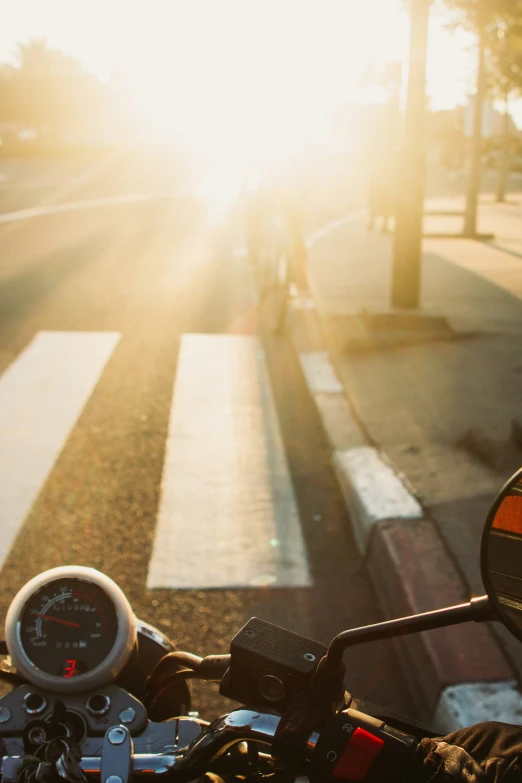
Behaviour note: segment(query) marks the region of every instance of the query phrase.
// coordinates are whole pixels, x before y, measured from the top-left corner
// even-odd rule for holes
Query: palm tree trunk
[[[510,142],[508,101],[509,93],[506,91],[503,122],[502,158],[501,157],[497,187],[496,202],[504,202],[505,200],[510,170]]]
[[[479,37],[478,66],[477,85],[475,98],[473,127],[471,143],[465,211],[463,236],[475,239],[477,231],[477,202],[480,189],[482,142],[482,111],[487,87],[485,57],[485,42],[486,37],[484,16],[480,16],[479,21],[479,27],[478,31]]]

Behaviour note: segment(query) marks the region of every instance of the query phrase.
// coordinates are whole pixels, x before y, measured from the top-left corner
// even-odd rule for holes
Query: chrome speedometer
[[[41,687],[61,692],[78,692],[102,685],[114,679],[128,660],[136,640],[135,619],[128,601],[118,586],[106,576],[93,569],[71,566],[53,569],[37,576],[23,587],[12,602],[6,621],[6,641],[14,665],[28,680]]]
[[[118,623],[114,605],[105,591],[97,584],[81,579],[62,576],[38,589],[26,603],[20,619],[20,634],[22,646],[26,654],[40,670],[49,674],[67,678],[78,676],[92,670],[104,662],[115,643],[118,631]]]

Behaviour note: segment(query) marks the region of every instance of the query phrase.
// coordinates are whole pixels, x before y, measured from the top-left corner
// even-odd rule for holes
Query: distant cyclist
[[[259,266],[263,259],[283,251],[288,258],[289,270],[292,279],[299,289],[307,289],[306,262],[306,249],[297,206],[288,187],[279,179],[255,172],[250,174],[244,184],[246,242],[248,256],[252,265]]]

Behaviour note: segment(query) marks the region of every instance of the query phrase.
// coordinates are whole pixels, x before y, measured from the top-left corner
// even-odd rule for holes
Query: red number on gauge
[[[66,678],[70,678],[74,676],[77,662],[76,659],[70,659],[65,662],[63,677]]]

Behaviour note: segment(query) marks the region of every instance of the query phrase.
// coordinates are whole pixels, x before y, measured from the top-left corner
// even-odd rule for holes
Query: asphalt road
[[[173,195],[184,191],[191,176],[188,171],[187,161],[180,158],[180,154],[170,147],[155,149],[149,142],[149,146],[133,144],[116,149],[100,150],[78,156],[42,157],[0,158],[0,214],[38,206],[40,207],[63,202],[137,194]]]
[[[273,336],[257,321],[253,281],[245,260],[233,250],[242,242],[238,217],[232,212],[218,224],[206,207],[186,193],[173,198],[37,217],[0,225],[0,393],[5,372],[41,332],[101,332],[121,335],[20,528],[1,571],[0,616],[3,620],[12,596],[28,579],[46,568],[74,563],[95,567],[110,575],[125,591],[137,614],[174,638],[179,647],[200,654],[226,652],[231,637],[253,614],[326,643],[339,631],[383,619],[350,531],[350,525],[329,463],[327,446],[296,359],[285,338]],[[312,586],[267,586],[226,589],[147,589],[147,579],[160,503],[166,444],[181,338],[183,334],[244,335],[261,340],[307,555]],[[354,695],[416,717],[392,644],[379,642],[347,652],[347,687]],[[224,708],[212,685],[195,689],[204,717]],[[25,440],[28,460],[33,458],[34,443],[29,432]],[[7,476],[0,471],[0,497]],[[256,526],[253,522],[250,535],[255,544]]]

